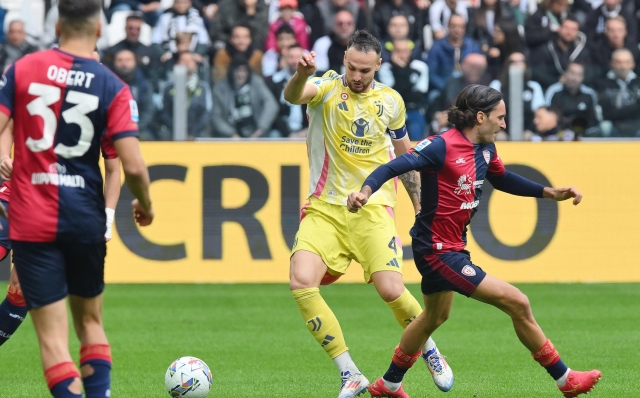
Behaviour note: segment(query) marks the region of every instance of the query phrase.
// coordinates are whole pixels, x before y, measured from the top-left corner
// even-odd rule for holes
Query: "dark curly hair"
[[[370,51],[374,51],[379,56],[381,55],[382,47],[380,41],[374,36],[366,30],[356,30],[351,37],[348,44],[347,49],[352,47],[361,52],[367,53]]]
[[[469,128],[475,126],[476,122],[476,116],[478,112],[482,112],[488,115],[494,110],[503,99],[502,94],[498,91],[487,86],[474,84],[466,87],[459,93],[453,106],[448,111],[448,121],[461,131],[465,128]]]

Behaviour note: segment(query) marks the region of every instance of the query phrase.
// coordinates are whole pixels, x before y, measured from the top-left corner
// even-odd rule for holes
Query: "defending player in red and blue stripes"
[[[589,392],[601,377],[601,371],[580,372],[569,369],[535,320],[527,297],[515,287],[486,273],[471,261],[470,253],[466,249],[466,230],[480,200],[485,179],[497,189],[518,196],[545,198],[561,201],[573,198],[573,205],[579,204],[583,196],[573,187],[555,188],[545,187],[506,170],[496,151],[495,136],[501,129],[506,129],[506,108],[500,92],[485,86],[469,85],[458,95],[455,105],[448,112],[448,119],[455,127],[441,134],[422,141],[406,154],[378,168],[365,180],[359,193],[349,194],[348,205],[350,211],[357,212],[366,204],[370,196],[390,179],[412,170],[421,171],[421,210],[412,229],[414,259],[422,277],[421,287],[426,308],[405,330],[392,358],[390,366],[383,378],[370,385],[369,390],[373,397],[409,397],[400,386],[405,373],[421,355],[420,347],[426,340],[448,317],[455,292],[494,306],[511,317],[518,338],[553,378],[566,398]]]

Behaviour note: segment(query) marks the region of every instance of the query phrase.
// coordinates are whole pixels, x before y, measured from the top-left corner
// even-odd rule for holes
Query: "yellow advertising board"
[[[151,193],[156,214],[153,225],[140,229],[133,224],[129,191],[124,189],[117,209],[113,240],[108,245],[106,280],[112,283],[181,283],[288,282],[289,248],[297,229],[300,208],[308,190],[308,168],[305,142],[233,142],[188,142],[142,143],[142,150],[152,178]],[[583,203],[576,207],[570,203],[518,197],[495,191],[487,183],[478,211],[471,224],[468,245],[473,261],[489,273],[511,282],[640,282],[640,270],[635,255],[640,243],[638,200],[640,196],[640,142],[612,143],[498,143],[498,152],[509,169],[532,179],[557,186],[574,185],[584,194]],[[412,207],[406,194],[400,186],[395,214],[399,234],[404,245],[410,244],[409,230],[413,221]],[[340,282],[362,282],[362,270],[355,262]],[[411,259],[406,259],[404,267],[406,282],[419,282],[420,277]],[[406,256],[412,251],[405,245]]]

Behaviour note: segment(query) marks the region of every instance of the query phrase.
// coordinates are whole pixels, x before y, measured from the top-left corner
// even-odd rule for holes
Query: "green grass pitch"
[[[112,347],[114,362],[112,398],[169,397],[164,388],[164,374],[172,360],[188,354],[203,359],[212,369],[214,385],[209,397],[337,397],[339,380],[335,367],[309,333],[294,304],[287,285],[108,285],[105,295],[105,325]],[[640,284],[520,284],[519,288],[529,296],[537,320],[557,347],[566,365],[580,370],[599,368],[604,376],[590,397],[640,397]],[[445,395],[434,386],[424,364],[418,362],[405,379],[407,393],[414,397],[479,398],[500,397],[560,397],[555,384],[518,341],[507,316],[496,309],[457,295],[448,321],[433,336],[455,373],[455,387]],[[388,366],[393,349],[399,340],[401,329],[372,286],[343,284],[322,288],[323,295],[338,317],[354,360],[371,381],[381,376]],[[0,350],[0,397],[25,398],[49,397],[42,374],[36,339],[32,322],[28,320]],[[78,343],[72,335],[71,348],[77,361]],[[410,284],[409,289],[420,298],[419,286]]]

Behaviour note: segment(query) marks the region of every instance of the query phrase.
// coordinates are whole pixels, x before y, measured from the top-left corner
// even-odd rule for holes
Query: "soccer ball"
[[[186,356],[176,360],[168,367],[165,377],[165,384],[168,392],[171,397],[178,397],[199,398],[204,397],[209,393],[212,383],[212,375],[210,370],[206,363],[198,358]]]

